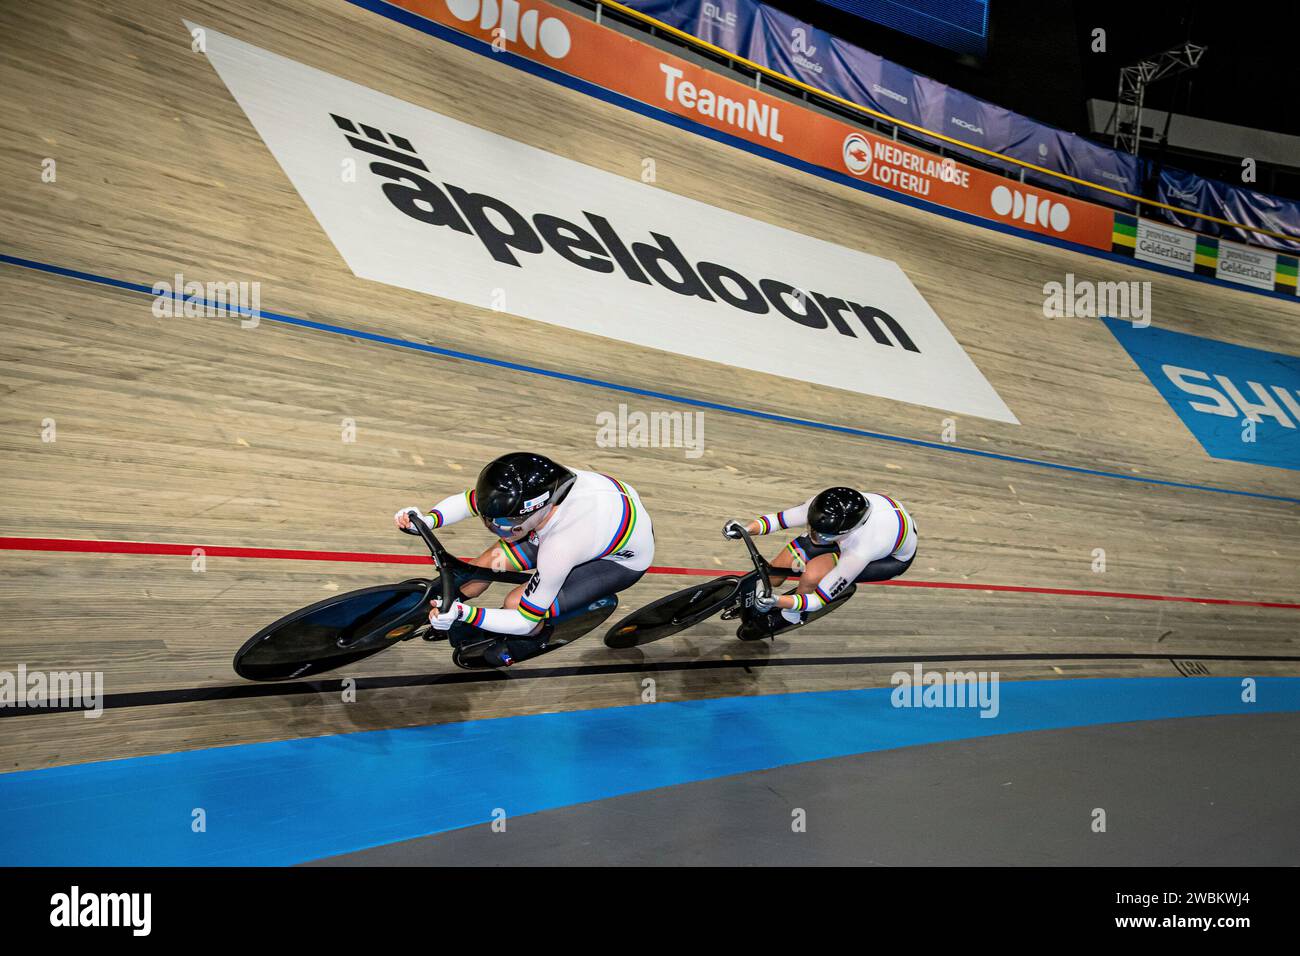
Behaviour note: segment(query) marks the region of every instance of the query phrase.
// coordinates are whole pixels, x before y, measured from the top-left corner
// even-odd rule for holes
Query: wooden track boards
[[[938,442],[944,413],[659,353],[355,279],[345,266],[204,57],[191,51],[182,16],[464,121],[631,178],[653,156],[661,188],[897,261],[1022,421],[1021,427],[961,418],[957,441],[970,447],[1124,473],[1295,496],[1295,473],[1209,459],[1099,321],[1042,318],[1042,285],[1071,271],[1081,278],[1151,281],[1156,325],[1294,353],[1300,306],[1119,265],[962,224],[808,176],[535,78],[338,2],[279,4],[134,1],[111,12],[101,4],[9,5],[0,10],[0,89],[6,90],[0,156],[3,252],[146,284],[173,276],[260,281],[264,309],[691,397]],[[155,319],[148,297],[0,265],[4,395],[0,403],[0,534],[350,551],[410,551],[389,522],[394,509],[467,487],[483,460],[522,445],[541,445],[564,463],[612,472],[637,487],[655,517],[658,566],[739,568],[744,556],[717,535],[722,519],[792,504],[812,490],[838,481],[878,488],[904,500],[924,533],[914,579],[1295,601],[1300,542],[1294,504],[1093,477],[705,411],[705,455],[687,460],[680,449],[597,448],[596,413],[618,409],[694,410],[599,388],[265,322],[251,330],[230,319]],[[627,662],[628,671],[365,691],[354,705],[324,694],[113,709],[96,721],[73,714],[5,718],[0,770],[218,744],[640,701],[640,661],[1067,653],[1153,655],[1152,660],[997,663],[1004,677],[1177,674],[1171,660],[1194,655],[1298,655],[1295,611],[1021,594],[884,587],[867,589],[850,607],[776,647],[738,645],[719,622],[643,651],[609,652],[593,636],[538,663],[546,668]],[[407,566],[213,558],[196,574],[188,557],[114,556],[0,551],[0,668],[103,670],[109,694],[236,685],[228,660],[245,637],[279,614],[333,592],[417,574]],[[885,684],[898,664],[820,664],[654,671],[660,700]],[[413,642],[352,669],[353,677],[452,673],[445,649]],[[682,577],[656,574],[624,597],[622,612],[684,585]],[[1296,673],[1295,663],[1211,662],[1209,673]],[[447,533],[462,555],[484,545],[481,529]],[[58,160],[58,182],[41,183],[43,157]],[[58,441],[41,442],[43,419],[56,420]],[[1093,549],[1106,549],[1107,571],[1093,573]],[[341,441],[343,419],[356,421],[357,441]]]

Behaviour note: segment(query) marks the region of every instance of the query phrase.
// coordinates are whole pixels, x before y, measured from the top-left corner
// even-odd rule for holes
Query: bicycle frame
[[[518,584],[526,582],[530,576],[527,572],[500,571],[471,564],[449,553],[416,512],[412,511],[408,513],[412,524],[403,532],[420,536],[429,550],[431,559],[440,573],[437,579],[429,580],[419,605],[423,614],[435,587],[440,587],[439,601],[442,608],[448,607],[460,596],[461,586],[472,581],[482,581]],[[377,636],[379,632],[393,627],[393,622],[389,622],[348,642],[339,641],[339,647],[345,649],[358,646]]]

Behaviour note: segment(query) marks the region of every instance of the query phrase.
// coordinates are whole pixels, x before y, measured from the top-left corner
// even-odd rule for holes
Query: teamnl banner
[[[1251,226],[1291,235],[1300,235],[1300,202],[1260,193],[1220,181],[1207,179],[1179,170],[1166,168],[1161,171],[1157,181],[1157,199],[1163,202]],[[1177,214],[1169,210],[1162,210],[1163,216],[1170,221],[1214,235],[1224,236],[1273,249],[1294,252],[1300,250],[1300,242],[1282,240],[1269,236]]]
[[[775,97],[539,0],[514,0],[501,4],[488,0],[394,0],[390,3],[522,56],[695,122],[808,163],[958,211],[1095,248],[1110,250],[1113,216],[1109,209],[1025,184],[871,134],[849,124]]]
[[[904,121],[1032,164],[1133,194],[1139,189],[1141,168],[1138,159],[977,98],[862,49],[779,10],[753,0],[628,0],[631,7],[763,66],[850,101]],[[1087,199],[1128,208],[1126,201],[1100,190],[1029,170],[1025,179]],[[1023,167],[945,142],[943,147],[1017,177]]]
[[[207,57],[347,264],[356,276],[605,338],[806,382],[1012,423],[1015,417],[897,263],[733,213],[509,139],[206,29]],[[358,161],[355,182],[339,176],[339,155]]]

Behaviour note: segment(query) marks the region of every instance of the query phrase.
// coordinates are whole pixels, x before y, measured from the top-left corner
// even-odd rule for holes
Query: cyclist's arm
[[[461,493],[447,497],[440,501],[427,513],[432,522],[435,529],[456,523],[470,517],[476,517],[479,513],[476,507],[475,494],[474,489],[469,489]]]
[[[778,607],[802,611],[814,611],[824,606],[842,594],[872,561],[889,556],[896,536],[889,534],[888,522],[879,522],[877,527],[869,530],[865,536],[848,547],[842,547],[837,564],[819,582],[813,593],[784,595],[778,599]]]
[[[539,550],[536,570],[526,584],[517,608],[486,609],[465,604],[460,618],[465,622],[488,631],[509,635],[527,635],[544,618],[558,614],[560,610],[556,603],[557,595],[571,571],[580,561],[562,542],[549,541],[544,543]]]
[[[773,514],[760,515],[750,523],[751,534],[764,535],[774,531],[801,527],[807,522],[808,510],[811,500],[811,499],[793,507]]]

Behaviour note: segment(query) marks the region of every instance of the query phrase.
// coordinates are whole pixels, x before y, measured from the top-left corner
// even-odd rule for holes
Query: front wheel
[[[235,656],[233,666],[238,675],[248,680],[263,681],[286,680],[318,674],[364,659],[402,640],[411,638],[428,613],[424,600],[430,592],[429,581],[413,580],[399,584],[371,587],[332,597],[289,614],[258,632],[243,645]]]
[[[669,595],[655,601],[624,618],[605,635],[605,646],[615,649],[624,649],[646,644],[663,639],[701,622],[727,607],[736,598],[742,579],[735,576],[726,576]]]

